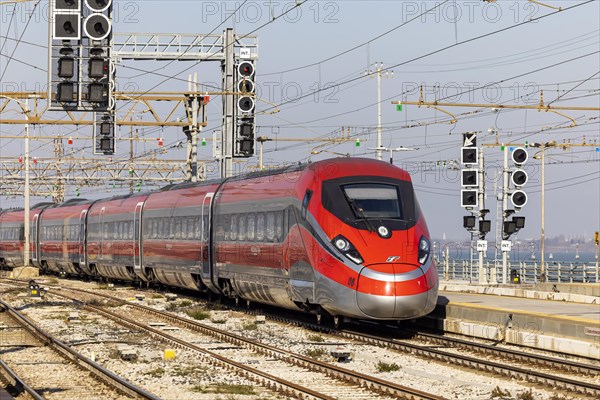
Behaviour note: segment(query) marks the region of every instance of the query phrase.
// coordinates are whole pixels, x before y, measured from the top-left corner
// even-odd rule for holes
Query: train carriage
[[[192,289],[216,289],[211,281],[212,276],[211,261],[209,257],[210,208],[214,193],[218,187],[218,182],[205,182],[198,184],[187,184],[173,185],[151,194],[145,202],[142,219],[143,227],[142,241],[143,267],[146,274],[152,279],[167,285]]]
[[[300,307],[320,314],[324,311],[336,317],[388,319],[405,319],[427,314],[435,307],[438,283],[435,266],[429,254],[429,234],[423,217],[420,212],[408,173],[390,164],[366,159],[347,158],[323,161],[256,177],[252,174],[227,181],[220,189],[215,200],[215,225],[217,232],[214,237],[215,273],[221,291],[248,299],[290,308]]]
[[[4,265],[12,267],[22,267],[24,264],[24,259],[23,252],[25,244],[24,225],[25,213],[23,209],[8,210],[0,211],[0,265]],[[29,216],[30,224],[30,264],[34,266],[39,267],[38,257],[39,253],[38,238],[38,223],[39,217],[44,210],[54,204],[52,203],[40,203],[33,206],[30,210]]]
[[[10,267],[22,267],[24,264],[23,252],[24,246],[24,209],[13,209],[11,210],[5,210],[0,212],[0,264]]]
[[[42,269],[47,269],[56,273],[74,275],[88,274],[85,261],[85,222],[86,214],[92,202],[84,199],[72,199],[57,207],[46,208],[39,216],[39,220],[37,225],[39,241],[39,253],[36,257]]]
[[[140,235],[141,229],[141,218],[143,206],[149,194],[137,194],[135,195],[119,196],[104,200],[97,201],[88,209],[86,223],[87,241],[84,245],[87,256],[88,273],[109,278],[134,281],[136,280],[149,281],[142,268]]]

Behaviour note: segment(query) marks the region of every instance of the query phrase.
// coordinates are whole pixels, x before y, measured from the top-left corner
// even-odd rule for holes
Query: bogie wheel
[[[318,325],[322,325],[324,322],[324,316],[322,311],[319,307],[316,312],[316,321]]]
[[[334,328],[339,329],[343,326],[343,321],[344,323],[343,317],[337,316],[333,316],[333,324]]]

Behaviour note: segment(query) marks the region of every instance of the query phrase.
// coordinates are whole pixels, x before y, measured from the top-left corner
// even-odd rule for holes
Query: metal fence
[[[599,275],[599,266],[597,262],[587,263],[571,263],[551,262],[545,263],[545,279],[541,280],[541,264],[536,262],[528,262],[524,261],[514,262],[509,261],[507,269],[507,282],[512,282],[511,277],[518,277],[521,283],[537,283],[541,281],[560,283],[596,283],[600,282]],[[465,280],[475,282],[479,282],[479,269],[477,263],[471,263],[467,260],[450,260],[446,262],[442,259],[438,264],[438,273],[441,280]],[[486,261],[484,264],[484,270],[487,275],[485,281],[492,283],[502,283],[502,262]]]

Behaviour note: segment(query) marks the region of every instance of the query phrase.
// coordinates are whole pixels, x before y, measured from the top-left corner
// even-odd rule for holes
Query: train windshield
[[[342,188],[348,201],[358,218],[379,218],[402,219],[402,209],[398,193],[398,190],[396,186],[381,184],[353,184],[349,185],[344,185]]]

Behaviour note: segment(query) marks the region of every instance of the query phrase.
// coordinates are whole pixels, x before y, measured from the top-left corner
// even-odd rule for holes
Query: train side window
[[[196,240],[201,240],[201,230],[202,226],[201,222],[202,216],[196,216],[198,217],[194,217],[194,234],[193,238]]]
[[[266,226],[266,235],[267,241],[273,241],[275,236],[275,215],[272,211],[267,213]]]
[[[260,242],[264,240],[265,234],[265,217],[264,213],[259,213],[257,214],[256,223],[256,240]]]
[[[306,219],[307,211],[307,209],[313,194],[313,191],[311,190],[307,190],[303,200],[301,213],[301,217],[304,219]]]
[[[254,241],[255,239],[255,228],[256,218],[255,214],[249,214],[247,217],[247,240],[250,241]]]
[[[178,218],[175,218],[174,237],[176,239],[180,239],[182,230],[181,218],[177,217]]]
[[[188,239],[193,240],[195,239],[196,235],[197,227],[200,225],[198,217],[193,216],[189,216],[191,217],[188,217],[188,230],[187,235],[188,233]]]
[[[157,218],[157,238],[161,239],[165,237],[164,234],[164,225],[163,218],[159,218],[161,217]]]
[[[129,230],[129,239],[132,240],[133,240],[134,235],[133,222],[131,221],[128,222]]]
[[[245,241],[246,239],[246,216],[244,215],[240,215],[239,220],[238,240],[241,241]]]
[[[232,215],[231,218],[231,225],[230,230],[231,240],[233,241],[237,240],[237,220],[238,216],[236,215]]]
[[[275,230],[276,228],[275,237],[275,241],[277,242],[281,242],[283,238],[283,211],[278,211],[276,213]]]
[[[220,221],[222,225],[223,239],[225,241],[229,241],[230,239],[230,232],[229,228],[231,225],[231,219],[229,215],[224,215],[222,220]]]

